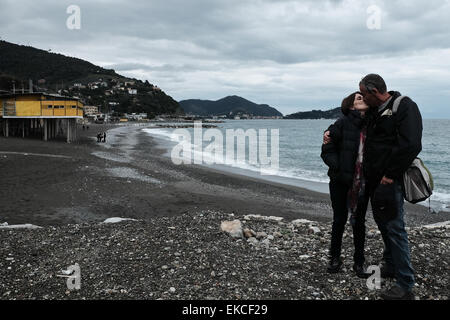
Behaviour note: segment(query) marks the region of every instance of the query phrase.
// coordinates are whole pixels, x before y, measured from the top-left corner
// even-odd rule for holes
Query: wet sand
[[[227,213],[246,214],[259,214],[265,216],[279,216],[289,219],[304,218],[317,221],[331,222],[332,212],[329,195],[301,188],[195,165],[174,165],[169,158],[163,156],[164,152],[148,134],[141,131],[142,126],[121,126],[91,125],[89,131],[78,130],[80,141],[70,144],[60,141],[46,142],[39,140],[0,137],[0,170],[1,174],[0,195],[0,223],[18,224],[29,223],[41,226],[104,221],[108,217],[122,217],[148,219],[159,216],[171,216],[207,210],[215,210]],[[449,213],[430,214],[424,206],[406,204],[406,224],[414,226],[450,220]],[[106,143],[96,143],[95,134],[108,129]],[[373,224],[371,213],[367,212],[368,223]]]

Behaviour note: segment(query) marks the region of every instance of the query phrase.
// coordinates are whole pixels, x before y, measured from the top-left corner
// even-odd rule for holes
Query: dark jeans
[[[339,257],[341,253],[342,239],[348,217],[348,208],[347,195],[350,188],[336,180],[332,179],[329,184],[331,201],[333,210],[333,217],[332,232],[330,252],[330,257]],[[353,237],[355,250],[354,253],[354,262],[357,264],[363,264],[365,260],[364,256],[365,236],[365,217],[368,203],[368,199],[357,208],[356,220],[352,223],[353,231]]]
[[[383,259],[388,270],[392,271],[396,274],[397,285],[408,291],[412,289],[415,281],[414,276],[414,271],[411,264],[410,257],[410,253],[407,233],[405,228],[404,217],[404,203],[403,192],[400,184],[394,181],[395,203],[397,214],[391,221],[385,221],[381,219],[374,214],[374,218],[382,235],[384,246]]]

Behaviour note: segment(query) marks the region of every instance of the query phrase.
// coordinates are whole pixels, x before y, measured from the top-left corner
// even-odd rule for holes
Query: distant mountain
[[[118,74],[113,69],[105,69],[83,60],[58,54],[28,46],[19,45],[0,40],[0,91],[5,90],[12,91],[14,79],[16,91],[29,90],[28,82],[30,78],[33,82],[35,91],[54,92],[64,95],[81,97],[87,105],[98,105],[108,110],[110,101],[114,106],[114,110],[118,112],[146,112],[150,115],[181,112],[178,102],[166,94],[159,88],[146,81],[128,78]]]
[[[193,99],[180,101],[179,104],[186,114],[205,116],[234,116],[239,115],[262,116],[266,117],[283,116],[280,112],[274,108],[266,104],[257,104],[238,96],[228,96],[217,101]]]
[[[336,119],[342,116],[341,108],[340,107],[324,111],[320,110],[316,110],[300,112],[295,113],[288,115],[285,116],[284,119]]]

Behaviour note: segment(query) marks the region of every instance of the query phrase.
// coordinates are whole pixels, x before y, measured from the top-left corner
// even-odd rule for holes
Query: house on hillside
[[[86,116],[95,115],[99,113],[99,109],[98,106],[84,106],[83,108],[84,112],[84,116]]]

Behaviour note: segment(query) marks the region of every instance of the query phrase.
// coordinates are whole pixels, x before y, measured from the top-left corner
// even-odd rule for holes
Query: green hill
[[[240,115],[261,116],[265,117],[282,116],[282,114],[276,109],[265,104],[257,104],[238,96],[228,96],[217,101],[193,99],[185,100],[179,102],[181,107],[187,115],[188,114],[203,116],[231,116]]]
[[[29,46],[18,45],[4,41],[0,41],[0,90],[12,91],[14,80],[16,90],[29,89],[28,82],[30,78],[33,82],[35,91],[53,92],[82,98],[87,105],[98,105],[105,111],[113,109],[118,113],[131,112],[147,112],[149,115],[183,113],[178,103],[160,89],[146,81],[128,78],[120,75],[111,69],[105,69],[83,60],[34,48]],[[131,95],[128,90],[136,90]]]
[[[336,108],[324,111],[320,110],[316,110],[300,112],[295,113],[288,115],[285,116],[284,119],[336,119],[341,117],[342,115],[341,108],[339,107],[337,108]]]

